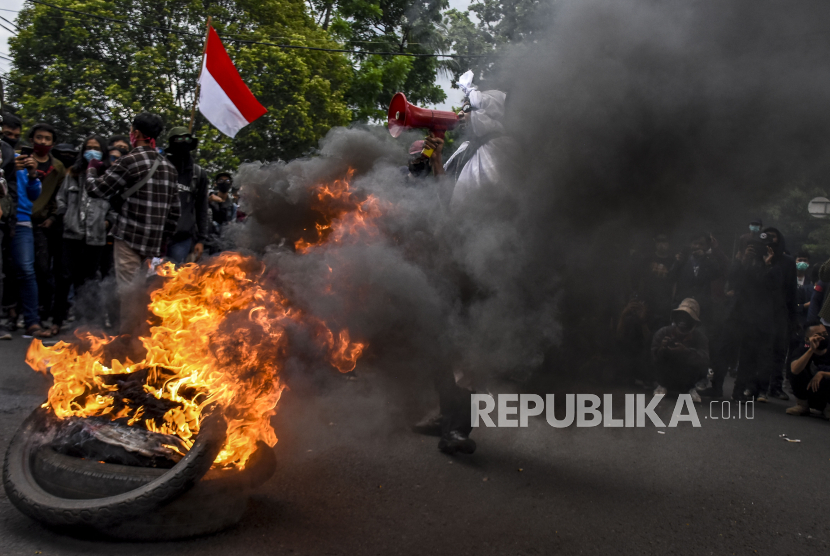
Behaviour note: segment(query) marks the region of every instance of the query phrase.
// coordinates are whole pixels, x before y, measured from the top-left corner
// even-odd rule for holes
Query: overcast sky
[[[9,58],[9,53],[7,40],[11,33],[2,27],[14,30],[12,25],[0,19],[0,60],[0,72],[5,73],[10,69],[10,62],[3,58]],[[24,4],[24,0],[0,0],[0,16],[10,21],[14,22],[18,12]],[[447,102],[436,108],[449,110],[453,103],[457,105],[460,104],[461,94],[458,90],[450,90],[451,83],[449,78],[439,76],[438,82],[446,92],[448,97]],[[450,0],[451,7],[458,9],[465,9],[469,4],[471,0]]]

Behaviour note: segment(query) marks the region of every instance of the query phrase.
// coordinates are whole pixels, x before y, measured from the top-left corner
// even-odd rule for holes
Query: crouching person
[[[709,368],[709,355],[708,340],[698,326],[700,310],[698,302],[690,297],[682,301],[679,307],[672,312],[672,324],[657,331],[653,337],[651,351],[658,385],[653,394],[666,394],[670,391],[674,393],[690,393],[694,402],[700,403],[701,399],[695,387],[696,383],[706,376]]]
[[[791,355],[791,362],[788,369],[788,377],[797,401],[796,405],[787,409],[786,412],[791,415],[809,415],[811,408],[823,412],[825,417],[830,418],[830,408],[828,404],[830,400],[830,354],[828,350],[828,332],[825,326],[819,321],[810,321],[805,328],[805,342]]]

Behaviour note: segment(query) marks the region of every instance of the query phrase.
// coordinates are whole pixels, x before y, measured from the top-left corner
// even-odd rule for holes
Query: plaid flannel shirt
[[[161,157],[161,162],[152,178],[142,187],[126,200],[116,218],[112,231],[113,236],[123,241],[135,251],[144,257],[155,257],[160,255],[162,245],[175,233],[180,212],[177,173],[174,166],[150,147],[138,147],[121,157],[100,177],[94,168],[89,169],[86,180],[86,188],[91,197],[107,199],[117,194],[122,194],[144,178],[150,170],[157,157]]]

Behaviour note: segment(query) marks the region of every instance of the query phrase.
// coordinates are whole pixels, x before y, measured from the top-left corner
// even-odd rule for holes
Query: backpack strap
[[[141,188],[152,178],[161,162],[161,155],[157,155],[156,159],[153,164],[148,174],[141,180],[128,190],[121,194],[122,199],[125,200],[127,199],[135,193]]]

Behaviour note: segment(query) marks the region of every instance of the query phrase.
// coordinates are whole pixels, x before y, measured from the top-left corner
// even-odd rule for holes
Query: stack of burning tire
[[[58,426],[56,417],[47,408],[38,408],[24,421],[12,440],[5,457],[3,481],[8,498],[22,513],[50,527],[73,535],[90,533],[128,540],[171,540],[215,532],[240,522],[252,490],[269,479],[275,471],[275,458],[272,450],[262,442],[243,469],[210,469],[225,442],[227,425],[222,415],[217,412],[205,418],[198,436],[190,449],[174,464],[166,468],[108,463],[86,454],[85,458],[63,452],[60,434],[66,428]]]

